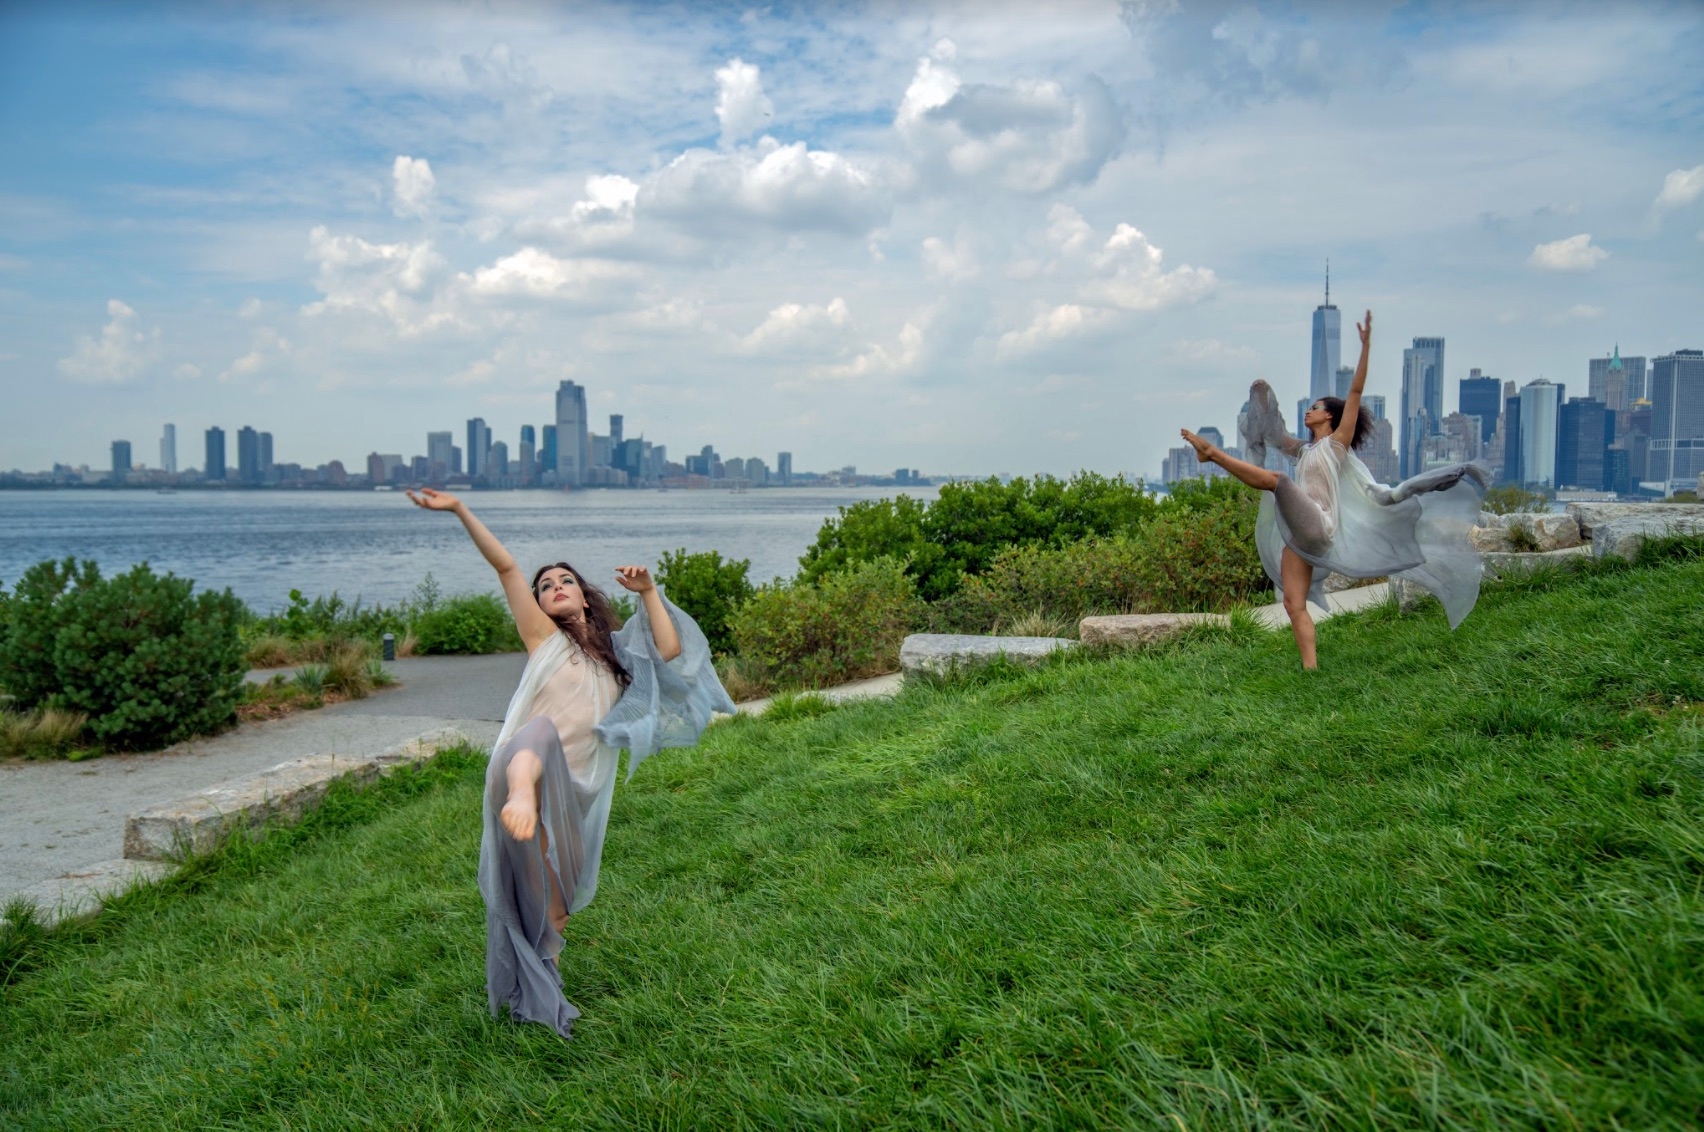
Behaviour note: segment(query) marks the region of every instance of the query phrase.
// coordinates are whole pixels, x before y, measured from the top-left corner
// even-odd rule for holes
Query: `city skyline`
[[[9,6],[0,12],[0,287],[0,466],[101,465],[119,436],[150,464],[160,421],[176,421],[185,454],[208,424],[265,427],[304,464],[417,445],[419,436],[482,416],[510,445],[564,378],[586,387],[589,420],[624,410],[678,445],[701,433],[734,452],[810,451],[815,466],[916,464],[963,472],[1154,472],[1174,420],[1238,402],[1255,375],[1283,389],[1287,409],[1310,388],[1311,346],[1295,315],[1319,306],[1324,259],[1346,324],[1370,305],[1379,319],[1371,370],[1402,424],[1393,376],[1414,337],[1444,335],[1451,357],[1524,382],[1540,374],[1580,386],[1572,361],[1619,339],[1647,357],[1686,344],[1704,297],[1704,81],[1693,64],[1704,21],[1696,6],[1475,6],[1468,15],[1413,5],[1270,5],[1206,1],[1180,5],[1061,3],[1039,23],[1001,5],[758,9],[724,18],[619,5],[338,9],[296,22],[271,9]]]

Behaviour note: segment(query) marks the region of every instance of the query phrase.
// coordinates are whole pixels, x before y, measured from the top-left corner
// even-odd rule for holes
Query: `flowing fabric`
[[[1268,447],[1278,447],[1293,463],[1293,475],[1280,474],[1276,490],[1262,494],[1255,536],[1262,562],[1282,601],[1281,556],[1285,546],[1315,567],[1309,600],[1324,607],[1323,581],[1330,571],[1356,578],[1389,577],[1411,581],[1438,597],[1453,630],[1477,602],[1481,573],[1480,559],[1468,536],[1477,521],[1488,475],[1478,464],[1457,464],[1412,477],[1393,488],[1377,483],[1359,457],[1330,437],[1305,444],[1288,435],[1276,399],[1263,381],[1251,390],[1243,440],[1247,460],[1263,464]]]
[[[620,748],[629,749],[630,771],[660,748],[692,746],[717,712],[732,713],[735,709],[715,675],[708,643],[692,618],[664,598],[663,603],[681,641],[681,656],[666,662],[659,656],[643,604],[613,638],[616,654],[633,681],[612,705],[598,698],[613,681],[588,680],[584,687],[593,700],[594,737],[570,736],[568,744],[548,717],[534,713],[540,692],[570,663],[595,664],[559,633],[530,655],[488,763],[483,806],[483,829],[478,880],[487,913],[487,990],[493,1016],[506,1002],[515,1018],[549,1025],[566,1039],[579,1012],[564,996],[556,959],[563,947],[562,937],[550,923],[551,885],[569,913],[583,909],[595,895]],[[507,769],[520,750],[534,750],[544,767],[538,790],[541,834],[523,843],[511,837],[498,819],[508,794]]]

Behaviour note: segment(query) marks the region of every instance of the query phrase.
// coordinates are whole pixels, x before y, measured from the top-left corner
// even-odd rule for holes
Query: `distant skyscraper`
[[[259,434],[258,449],[258,459],[261,481],[269,480],[274,473],[275,465],[273,450],[273,435],[268,431],[263,431]]]
[[[1514,383],[1510,381],[1504,383],[1504,402],[1502,424],[1504,435],[1502,482],[1519,485],[1523,482],[1524,466],[1521,438],[1522,432],[1521,403],[1520,395]]]
[[[160,442],[160,466],[163,471],[169,474],[176,474],[178,470],[177,457],[175,424],[168,423],[163,426],[162,436]]]
[[[1423,471],[1422,443],[1425,437],[1436,434],[1441,426],[1444,361],[1444,338],[1415,337],[1411,348],[1404,350],[1402,389],[1401,475],[1405,478]]]
[[[488,457],[488,466],[485,474],[488,480],[495,481],[506,477],[511,474],[508,457],[508,447],[505,441],[494,441],[490,447]]]
[[[574,382],[565,380],[560,383],[556,396],[557,458],[556,466],[560,482],[567,486],[578,486],[585,482],[590,463],[589,419],[587,413],[585,389]]]
[[[430,477],[441,480],[459,469],[454,466],[456,462],[454,454],[453,433],[447,430],[426,433],[426,454]]]
[[[226,479],[225,431],[221,428],[215,426],[207,429],[205,433],[205,455],[203,471],[203,478],[207,480],[217,480],[222,481]]]
[[[518,453],[519,466],[516,471],[524,484],[530,486],[535,483],[537,474],[535,430],[532,425],[522,425],[520,432],[520,441]]]
[[[122,481],[132,468],[132,454],[130,441],[125,440],[116,440],[111,443],[112,478],[116,481]]]
[[[1520,391],[1521,482],[1531,485],[1556,486],[1556,459],[1559,412],[1565,393],[1565,386],[1540,378],[1528,383]]]
[[[624,442],[623,427],[624,419],[621,414],[611,414],[609,418],[609,434],[612,450],[618,448]]]
[[[1609,357],[1590,359],[1588,365],[1588,395],[1605,403],[1609,410],[1618,414],[1624,413],[1632,401],[1647,397],[1647,360],[1643,357],[1620,357],[1618,343]]]
[[[792,452],[778,452],[776,472],[777,477],[782,485],[790,485],[793,477]]]
[[[1327,263],[1324,302],[1314,311],[1312,322],[1312,345],[1309,396],[1311,402],[1323,397],[1336,395],[1336,377],[1340,362],[1340,312],[1330,303],[1329,286],[1329,263]]]
[[[1340,399],[1346,399],[1353,382],[1354,368],[1347,366],[1339,366],[1336,371],[1335,386],[1335,395]]]
[[[1602,401],[1592,398],[1574,397],[1561,406],[1558,416],[1556,487],[1603,491],[1607,487],[1606,458],[1614,418]]]
[[[1386,398],[1382,395],[1363,395],[1361,403],[1362,411],[1371,415],[1372,419],[1382,421],[1386,419]]]
[[[466,422],[466,453],[467,473],[471,479],[486,475],[487,458],[492,445],[491,432],[483,418],[472,418]]]
[[[1652,420],[1648,459],[1647,480],[1664,484],[1665,493],[1689,486],[1704,470],[1704,351],[1685,349],[1655,358],[1651,366],[1648,385],[1652,404]]]
[[[1480,369],[1475,368],[1470,371],[1470,376],[1459,383],[1459,409],[1461,413],[1479,417],[1482,429],[1482,443],[1489,442],[1495,431],[1502,404],[1502,384],[1497,379],[1483,376]]]
[[[553,424],[547,424],[542,427],[542,442],[539,457],[539,468],[541,474],[546,473],[555,474],[557,469],[557,454],[558,450],[557,435],[557,426]]]
[[[246,484],[258,484],[261,480],[259,434],[250,426],[244,426],[237,433],[239,482]]]

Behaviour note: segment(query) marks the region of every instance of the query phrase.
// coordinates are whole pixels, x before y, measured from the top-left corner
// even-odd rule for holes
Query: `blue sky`
[[[1145,3],[1049,5],[804,5],[745,8],[567,5],[0,5],[0,443],[0,468],[103,461],[114,437],[152,464],[161,422],[175,421],[186,466],[208,424],[271,429],[280,461],[359,463],[369,451],[422,452],[425,433],[483,415],[502,439],[551,416],[551,389],[566,376],[589,386],[592,406],[682,453],[713,442],[725,456],[795,451],[797,466],[1063,473],[1079,467],[1152,475],[1180,425],[1231,427],[1250,380],[1264,377],[1289,398],[1305,393],[1309,321],[1327,256],[1344,319],[1370,305],[1378,317],[1371,390],[1394,396],[1401,348],[1415,335],[1446,336],[1449,388],[1472,367],[1522,383],[1540,375],[1583,387],[1588,356],[1704,347],[1704,8],[1694,5]]]

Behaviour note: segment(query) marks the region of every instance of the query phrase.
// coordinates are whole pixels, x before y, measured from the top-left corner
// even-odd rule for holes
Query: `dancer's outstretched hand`
[[[1365,319],[1363,323],[1357,323],[1357,328],[1362,346],[1366,349],[1369,345],[1372,322],[1372,315],[1369,309],[1365,315]]]
[[[452,494],[428,488],[422,488],[418,492],[411,490],[406,492],[408,498],[418,506],[427,509],[444,511],[452,510],[460,504],[459,499]]]
[[[655,584],[647,567],[636,565],[617,567],[616,574],[617,580],[620,585],[631,592],[643,594],[655,588]]]

